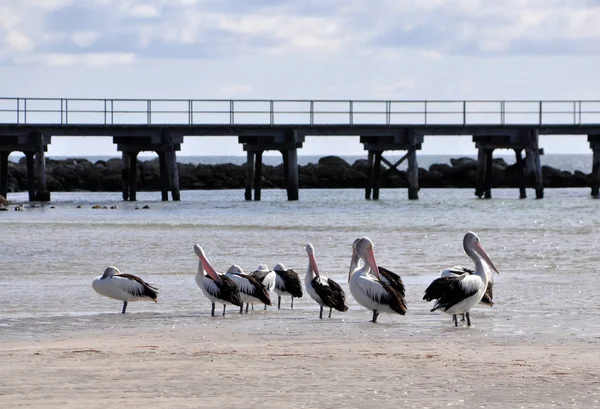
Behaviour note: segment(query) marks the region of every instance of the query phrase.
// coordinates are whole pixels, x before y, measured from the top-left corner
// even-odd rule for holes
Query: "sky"
[[[600,100],[600,0],[351,0],[0,0],[0,97],[88,98],[277,99],[401,100]],[[48,151],[49,156],[117,154],[111,138],[74,138],[54,137]],[[308,137],[299,155],[362,155],[364,151],[357,138]],[[243,155],[236,138],[209,138],[187,137],[179,155]],[[426,137],[422,154],[475,154],[475,148],[469,136],[459,137]],[[585,136],[541,136],[540,145],[548,153],[590,153]],[[600,112],[600,103],[588,106]]]

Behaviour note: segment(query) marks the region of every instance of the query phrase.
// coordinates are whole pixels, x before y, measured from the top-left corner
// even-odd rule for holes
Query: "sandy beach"
[[[486,325],[453,328],[446,317],[438,323],[442,330],[402,336],[402,320],[389,318],[382,324],[350,323],[338,318],[320,321],[312,315],[304,319],[281,318],[285,312],[259,312],[254,317],[198,318],[198,324],[177,328],[159,326],[141,331],[131,327],[118,328],[124,317],[113,314],[114,326],[93,333],[79,330],[66,335],[22,342],[4,342],[0,347],[0,407],[91,408],[126,407],[194,408],[198,407],[327,408],[350,407],[413,408],[462,407],[500,408],[598,407],[600,390],[598,342],[590,339],[554,340],[519,339],[483,333]],[[238,329],[235,323],[240,319],[252,319],[260,325]],[[124,319],[135,320],[135,313]]]

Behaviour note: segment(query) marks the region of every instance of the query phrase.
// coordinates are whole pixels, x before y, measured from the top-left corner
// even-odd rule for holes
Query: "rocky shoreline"
[[[122,191],[121,159],[115,158],[107,161],[98,161],[93,163],[86,159],[46,160],[47,174],[47,187],[50,192],[83,191]],[[350,164],[340,157],[327,156],[314,163],[299,166],[299,189],[322,188],[364,188],[367,184],[368,161],[362,159]],[[237,165],[229,163],[216,165],[178,163],[180,190],[192,190],[239,189],[245,187],[246,165]],[[419,168],[419,183],[421,188],[475,188],[477,161],[470,158],[451,159],[451,164],[433,164],[427,169]],[[590,186],[590,175],[577,171],[572,173],[543,165],[542,169],[545,188],[586,187]],[[159,159],[138,162],[138,191],[160,191]],[[519,187],[518,170],[515,165],[508,165],[502,158],[494,159],[492,187]],[[25,158],[16,163],[8,161],[8,192],[27,191],[27,176]],[[262,177],[262,189],[285,188],[283,165],[271,166],[263,164]],[[406,171],[389,170],[382,173],[381,188],[400,188],[408,186]],[[525,171],[527,186],[534,186],[533,175]]]

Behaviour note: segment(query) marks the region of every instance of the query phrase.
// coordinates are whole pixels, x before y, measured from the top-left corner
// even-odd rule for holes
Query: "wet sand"
[[[345,322],[339,318],[320,321],[313,316],[292,321],[279,318],[251,327],[238,325],[241,319],[259,322],[275,312],[256,312],[254,317],[198,318],[196,324],[177,327],[156,324],[145,328],[119,327],[120,314],[109,316],[114,325],[102,329],[77,330],[28,341],[9,340],[0,343],[0,407],[89,408],[127,407],[132,408],[249,408],[337,408],[341,407],[416,408],[461,407],[501,408],[598,407],[600,398],[600,349],[596,338],[549,338],[497,336],[485,329],[485,321],[471,328],[453,328],[446,316],[432,331],[403,333],[402,317],[382,316],[381,323]]]

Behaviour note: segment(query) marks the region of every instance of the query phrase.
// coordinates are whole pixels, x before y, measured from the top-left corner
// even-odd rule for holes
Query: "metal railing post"
[[[463,101],[463,125],[466,125],[466,101]]]
[[[310,100],[310,107],[309,105],[310,112],[309,117],[310,115],[310,125],[313,126],[314,124],[314,101],[312,100]]]
[[[427,125],[428,119],[428,101],[424,101],[424,125]]]
[[[270,125],[273,126],[274,124],[274,101],[272,100],[270,100]]]
[[[349,102],[349,124],[352,125],[353,125],[353,102],[351,99]]]
[[[191,125],[193,124],[193,104],[192,100],[188,100],[188,124]]]
[[[577,122],[576,117],[576,101],[573,101],[573,123],[575,126]]]
[[[578,105],[579,119],[579,125],[583,124],[582,123],[582,101],[578,101]]]
[[[391,125],[391,104],[392,104],[390,100],[386,101],[386,125],[389,126]]]
[[[61,126],[64,122],[63,116],[64,116],[63,112],[64,108],[63,110],[64,99],[62,97],[60,100],[60,120]]]
[[[27,124],[27,98],[24,98],[24,109],[23,107],[24,113],[24,124]]]
[[[541,101],[539,101],[539,125],[542,125],[543,116],[542,111],[543,113],[543,102]]]
[[[230,100],[230,125],[233,125],[235,120],[234,113],[234,100]]]
[[[146,109],[147,117],[147,125],[150,125],[151,123],[151,100],[149,99],[147,99],[147,105]]]
[[[104,125],[107,125],[107,101],[108,100],[104,99]]]
[[[20,98],[17,98],[17,106],[16,110],[17,116],[17,124],[21,123],[20,122]]]

